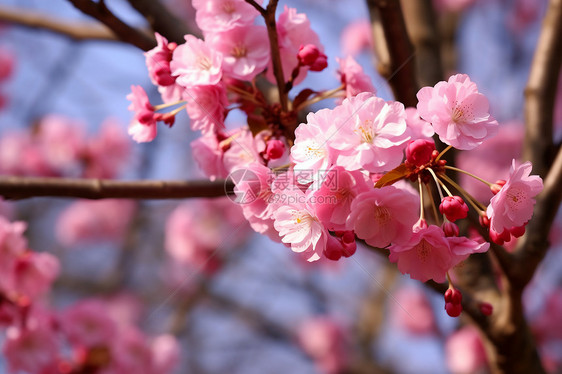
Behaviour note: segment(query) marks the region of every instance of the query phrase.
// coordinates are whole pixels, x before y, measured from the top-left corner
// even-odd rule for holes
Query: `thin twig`
[[[72,22],[62,19],[50,16],[40,12],[31,11],[27,9],[3,6],[0,5],[0,21],[35,29],[41,29],[59,34],[78,40],[92,40],[119,41],[115,34],[107,27],[97,23],[91,22]]]
[[[122,181],[91,179],[51,178],[16,177],[0,177],[0,195],[7,199],[22,199],[34,197],[56,197],[92,199],[113,198],[146,199],[175,199],[205,197],[216,197],[225,196],[233,191],[233,183],[222,181],[154,181],[150,180],[136,181]]]
[[[100,21],[112,30],[119,39],[135,46],[143,50],[149,50],[156,46],[156,42],[155,39],[141,31],[129,26],[117,17],[105,6],[104,2],[97,3],[90,0],[67,0],[71,3],[78,9],[84,13]]]

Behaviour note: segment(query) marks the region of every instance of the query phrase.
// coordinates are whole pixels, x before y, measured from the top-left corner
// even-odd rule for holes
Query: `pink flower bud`
[[[490,221],[488,217],[484,215],[480,215],[479,219],[480,225],[486,228],[489,228],[490,224]]]
[[[321,53],[320,54],[313,64],[311,64],[309,68],[311,72],[312,71],[318,72],[322,71],[328,66],[327,57],[325,54]]]
[[[458,289],[454,288],[448,288],[444,295],[445,302],[450,303],[456,304],[460,304],[462,301],[462,294]]]
[[[525,231],[525,225],[521,225],[523,226],[516,227],[512,227],[509,231],[512,236],[516,238],[518,238],[524,235]]]
[[[511,239],[511,235],[509,231],[505,230],[501,233],[496,232],[496,231],[491,228],[490,227],[489,233],[490,239],[495,243],[499,245],[503,245],[505,242],[509,242]]]
[[[458,237],[459,235],[459,229],[457,225],[456,224],[449,221],[445,221],[442,226],[442,228],[444,232],[446,237]]]
[[[497,194],[506,183],[506,181],[504,180],[498,180],[491,186],[490,187],[491,190],[494,195]]]
[[[482,314],[486,316],[487,316],[491,315],[493,311],[493,307],[490,303],[484,302],[483,302],[479,304],[479,308]]]
[[[422,139],[418,139],[416,140],[410,141],[406,149],[406,158],[407,162],[416,166],[420,166],[425,164],[430,161],[435,150],[435,145],[432,140]]]
[[[440,212],[446,216],[449,221],[453,222],[458,219],[462,219],[466,217],[468,212],[468,207],[460,196],[446,196],[442,201],[439,207]]]
[[[305,66],[309,66],[315,63],[321,52],[319,51],[318,47],[312,44],[306,44],[308,45],[301,46],[297,55],[300,63]]]
[[[267,142],[265,153],[265,157],[269,160],[273,160],[278,159],[282,157],[285,151],[285,146],[284,144],[281,140],[273,139]]]

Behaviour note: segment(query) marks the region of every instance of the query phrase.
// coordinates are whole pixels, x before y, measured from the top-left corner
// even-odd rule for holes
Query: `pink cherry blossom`
[[[114,321],[107,313],[106,303],[96,299],[86,299],[75,304],[66,309],[61,315],[59,322],[64,335],[71,344],[89,348],[99,346],[106,346],[116,337],[117,331],[117,327]]]
[[[469,150],[474,149],[497,132],[498,122],[490,115],[488,99],[483,94],[479,93],[476,84],[472,82],[466,74],[458,74],[450,77],[448,82],[441,81],[433,87],[424,87],[417,94],[418,101],[417,109],[420,117],[432,124],[435,131],[443,142],[461,150]]]
[[[452,255],[450,267],[454,267],[469,257],[472,253],[483,253],[487,251],[491,244],[481,239],[473,240],[463,236],[448,236],[447,239],[449,243]]]
[[[445,196],[442,200],[439,206],[439,210],[449,221],[454,222],[458,219],[462,219],[467,217],[468,211],[468,207],[464,201],[460,196]]]
[[[419,287],[407,286],[399,288],[398,292],[393,294],[395,301],[390,303],[390,315],[393,323],[411,334],[420,335],[432,334],[436,332],[436,323],[433,311],[429,300],[425,293]]]
[[[0,217],[0,273],[5,275],[10,274],[10,276],[6,276],[0,277],[0,292],[3,288],[4,291],[12,287],[13,282],[12,273],[17,259],[22,256],[27,249],[27,241],[23,235],[23,233],[26,229],[27,225],[23,222],[9,222],[5,217]]]
[[[172,373],[180,361],[181,355],[181,347],[175,336],[168,334],[157,336],[151,343],[152,362],[153,370],[153,374],[166,373]]]
[[[222,77],[222,70],[223,58],[222,54],[214,50],[205,42],[192,35],[185,35],[186,42],[176,47],[173,53],[173,58],[170,64],[172,75],[177,76],[176,82],[185,87],[191,87],[199,85],[214,85],[218,83]]]
[[[236,79],[251,81],[257,75],[264,71],[268,64],[270,59],[270,47],[265,26],[250,25],[248,26],[235,27],[227,32],[219,33],[214,33],[206,39],[211,47],[223,55],[223,63],[222,65],[224,74]]]
[[[329,234],[327,230],[319,220],[314,211],[314,205],[307,202],[307,197],[296,185],[288,184],[284,190],[276,192],[280,197],[280,205],[274,213],[274,226],[282,238],[282,242],[288,244],[294,252],[301,253],[309,262],[318,260],[324,252]]]
[[[101,128],[94,138],[90,139],[87,143],[85,151],[87,161],[83,173],[84,177],[91,178],[114,178],[129,164],[131,153],[131,143],[129,138],[119,123],[112,119],[108,119],[102,123]]]
[[[336,60],[340,65],[338,73],[341,82],[345,88],[345,94],[346,98],[351,98],[363,92],[369,92],[375,94],[377,92],[371,81],[370,77],[364,73],[363,68],[357,63],[353,57],[349,56],[345,58],[336,58]]]
[[[76,174],[79,166],[79,157],[81,157],[85,144],[85,137],[84,124],[60,115],[49,115],[42,118],[39,124],[39,131],[35,139],[42,156],[50,167],[52,169],[63,175]]]
[[[191,121],[190,125],[193,130],[201,130],[203,134],[214,132],[218,129],[224,129],[224,120],[226,116],[226,109],[228,102],[224,85],[219,84],[211,86],[207,85],[201,86],[196,86],[186,91],[183,95],[187,101],[186,109]]]
[[[432,279],[437,282],[444,282],[446,278],[446,273],[451,266],[452,255],[449,243],[441,228],[430,224],[429,227],[413,233],[409,241],[405,244],[394,244],[389,247],[390,253],[389,258],[391,262],[398,264],[399,271],[404,274],[409,274],[412,279],[416,279],[422,282]]]
[[[387,186],[359,194],[353,201],[351,205],[351,212],[347,220],[347,225],[348,229],[353,229],[358,237],[365,240],[367,244],[376,247],[385,247],[392,243],[406,243],[412,234],[412,228],[418,219],[418,213],[419,197],[409,192],[399,189],[394,186]]]
[[[413,140],[420,139],[428,139],[432,137],[435,133],[433,128],[430,123],[424,120],[420,117],[416,108],[412,107],[405,108],[406,116],[406,122],[410,135]]]
[[[149,76],[153,84],[161,86],[169,86],[175,83],[176,77],[171,76],[170,62],[172,59],[172,53],[176,46],[176,43],[168,43],[167,39],[158,33],[155,33],[157,44],[157,46],[151,50],[147,51],[145,54],[147,69],[148,67]]]
[[[30,299],[35,299],[47,292],[58,275],[60,270],[60,265],[58,259],[54,256],[45,252],[27,252],[16,259],[12,272],[4,275],[7,284],[4,285],[9,293],[14,293],[20,296],[25,296]]]
[[[131,86],[132,94],[127,95],[127,99],[131,101],[131,103],[128,109],[134,112],[135,116],[129,127],[128,132],[136,142],[151,142],[156,136],[157,132],[156,119],[154,113],[154,108],[150,103],[147,95],[144,89],[140,86]]]
[[[417,139],[409,141],[406,150],[406,162],[412,165],[421,166],[427,163],[431,160],[432,155],[435,150],[435,143],[430,139]]]
[[[297,337],[299,345],[311,356],[322,373],[329,374],[334,374],[342,372],[348,359],[346,349],[346,341],[347,337],[343,328],[339,322],[328,316],[319,316],[310,318],[301,323],[297,331]]]
[[[316,46],[320,52],[324,52],[324,48],[320,42],[318,35],[311,29],[310,22],[305,13],[297,13],[296,9],[285,6],[284,10],[279,16],[276,24],[279,42],[280,54],[285,83],[289,80],[294,69],[298,66],[299,62],[297,55],[301,46],[311,44]],[[299,76],[294,80],[294,85],[299,84],[305,78],[309,68],[303,65],[299,71]],[[273,73],[273,69],[270,63],[266,73],[267,78],[272,82],[276,81]]]
[[[348,172],[343,168],[338,166],[329,170],[323,178],[322,183],[319,189],[312,192],[317,216],[324,225],[331,230],[345,230],[347,217],[351,211],[351,205],[353,201],[358,195],[371,189],[365,175],[359,171]]]
[[[337,129],[334,125],[334,112],[330,109],[322,109],[314,113],[309,113],[306,118],[307,122],[299,125],[295,131],[295,139],[293,147],[291,149],[291,161],[295,164],[294,169],[295,173],[299,175],[299,179],[304,182],[311,182],[320,178],[332,166],[335,159],[335,154],[329,146],[329,143],[334,135],[336,135]]]
[[[59,217],[57,222],[56,229],[57,238],[66,246],[74,246],[80,243],[89,242],[98,242],[104,240],[118,240],[122,238],[127,229],[135,210],[135,203],[129,200],[115,199],[108,199],[104,200],[94,201],[81,200],[73,203],[64,210]]]
[[[45,324],[37,323],[22,329],[15,326],[9,327],[6,332],[6,338],[3,348],[3,352],[10,372],[18,372],[54,374],[58,372],[57,368],[58,350],[58,341],[54,331],[49,324]]]
[[[27,175],[34,176],[53,176],[57,174],[51,168],[43,156],[41,150],[33,140],[29,133],[19,132],[6,132],[0,139],[0,174],[7,175],[23,176]]]
[[[372,38],[372,26],[368,19],[362,18],[350,23],[346,26],[341,35],[340,43],[344,55],[350,55],[354,56],[365,50],[372,50],[373,43]]]
[[[348,170],[364,169],[370,172],[381,172],[390,170],[401,164],[403,157],[403,151],[409,139],[405,119],[404,105],[396,101],[386,102],[370,93],[363,93],[343,101],[341,106],[337,107],[331,122],[335,122],[338,130],[337,134],[330,139],[330,146],[340,151],[337,157],[336,164],[344,167]]]
[[[131,326],[120,331],[111,342],[111,346],[112,358],[108,370],[110,374],[129,373],[141,373],[154,374],[152,367],[152,353],[147,341],[147,337],[141,331]]]
[[[227,171],[231,171],[235,168],[248,165],[255,162],[263,163],[263,159],[259,154],[252,134],[248,127],[241,127],[230,134],[230,136],[227,140],[229,145],[228,149],[225,150],[223,158],[224,165]]]
[[[532,166],[529,161],[517,166],[515,160],[513,160],[509,176],[506,183],[496,195],[490,200],[490,204],[487,209],[487,215],[490,220],[490,228],[499,233],[501,233],[514,227],[522,226],[529,221],[533,214],[533,209],[535,202],[534,197],[542,191],[543,187],[542,179],[538,176],[530,176]]]
[[[225,32],[231,30],[236,27],[251,25],[259,14],[255,8],[243,0],[193,0],[193,6],[196,10],[196,22],[199,27],[205,33],[210,33]],[[262,4],[263,0],[257,0],[257,4]]]
[[[487,364],[487,360],[483,342],[475,326],[468,326],[457,331],[448,337],[445,346],[445,350],[447,365],[450,371],[455,374],[468,373],[475,373],[485,371]]]
[[[225,177],[228,173],[224,167],[223,158],[224,152],[215,134],[211,133],[207,133],[192,142],[191,143],[192,154],[195,161],[204,174],[212,181],[216,179]]]

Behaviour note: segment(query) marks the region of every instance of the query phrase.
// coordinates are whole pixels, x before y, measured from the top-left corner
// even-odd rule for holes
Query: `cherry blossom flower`
[[[44,373],[57,373],[58,343],[55,333],[49,324],[38,323],[30,324],[24,329],[19,328],[15,326],[9,327],[6,332],[6,339],[4,343],[3,350],[10,372]]]
[[[96,299],[86,299],[75,304],[66,309],[61,315],[59,323],[64,334],[71,344],[88,348],[107,345],[116,337],[117,331],[117,327],[112,318],[108,316],[106,303]]]
[[[243,0],[193,0],[192,4],[196,11],[196,22],[199,27],[205,34],[210,33],[214,33],[230,31],[236,27],[251,25],[259,14],[255,8]],[[264,0],[257,0],[256,2],[261,5]]]
[[[390,253],[389,258],[391,262],[398,264],[399,271],[404,274],[409,274],[412,279],[416,279],[422,282],[426,282],[430,279],[440,283],[445,281],[447,272],[451,266],[452,255],[449,243],[441,228],[433,225],[413,233],[408,243],[404,244],[394,244],[389,247]]]
[[[346,26],[341,35],[341,39],[340,43],[344,55],[350,55],[354,56],[365,50],[372,50],[373,41],[372,40],[372,27],[370,22],[367,19],[363,18],[352,22]]]
[[[382,248],[387,246],[392,243],[406,243],[412,234],[412,228],[418,219],[418,213],[419,197],[409,192],[397,188],[393,186],[388,186],[359,194],[353,201],[351,205],[351,212],[347,220],[347,225],[348,229],[353,229],[358,237],[365,240],[368,245]]]
[[[208,178],[212,181],[218,178],[226,177],[228,173],[224,167],[223,158],[224,152],[220,145],[216,135],[212,133],[208,133],[191,142],[191,146],[193,158],[199,167]]]
[[[259,155],[253,135],[248,127],[242,127],[231,133],[230,137],[224,141],[228,141],[229,147],[225,150],[223,158],[224,165],[227,171],[230,171],[237,167],[249,165],[252,163],[257,162],[263,163],[263,158]]]
[[[351,98],[363,92],[369,92],[375,94],[377,92],[371,81],[370,77],[364,73],[363,68],[357,63],[353,57],[349,56],[345,58],[336,58],[336,60],[340,66],[338,73],[340,80],[345,87],[345,94],[346,98]]]
[[[224,129],[224,121],[226,114],[226,108],[228,105],[225,86],[221,84],[210,86],[206,85],[202,86],[196,86],[190,89],[184,95],[187,101],[186,110],[191,120],[191,126],[192,130],[201,130],[203,134],[208,133],[215,132],[219,129]]]
[[[326,227],[331,230],[345,230],[347,218],[351,210],[351,205],[354,199],[360,194],[371,190],[367,181],[367,177],[359,171],[348,172],[342,167],[336,166],[328,171],[324,177],[320,188],[312,192],[317,216]]]
[[[274,226],[282,238],[282,242],[288,244],[294,252],[303,254],[309,262],[320,259],[325,249],[329,233],[319,220],[314,211],[314,205],[307,202],[307,197],[296,185],[288,184],[284,190],[277,192],[281,198],[280,205],[274,213]]]
[[[412,107],[405,108],[406,118],[406,123],[412,140],[421,139],[428,139],[432,137],[435,133],[433,128],[430,123],[424,120],[420,117],[416,108]]]
[[[176,47],[173,53],[173,58],[170,64],[172,74],[177,77],[176,82],[185,87],[192,87],[198,85],[214,85],[218,83],[222,77],[222,68],[223,58],[222,54],[214,50],[205,42],[191,35],[185,35],[186,42]]]
[[[131,94],[127,95],[127,99],[131,101],[131,103],[128,109],[134,112],[135,116],[129,127],[128,132],[136,142],[150,142],[156,137],[157,131],[156,120],[154,111],[154,107],[150,103],[148,97],[144,89],[140,86],[133,86],[131,88]]]
[[[490,243],[486,242],[482,240],[473,240],[466,237],[460,236],[448,236],[447,239],[449,243],[451,251],[451,262],[450,267],[454,267],[469,257],[472,253],[484,253],[489,249]]]
[[[476,148],[486,139],[494,135],[497,131],[498,123],[489,113],[489,104],[487,99],[483,94],[479,93],[476,84],[472,82],[466,74],[458,74],[450,77],[447,82],[441,81],[433,87],[423,87],[417,94],[418,101],[417,109],[420,117],[431,123],[442,142],[462,150],[470,150]]]
[[[337,131],[334,125],[334,112],[330,109],[322,109],[314,113],[309,113],[306,118],[307,122],[299,125],[295,131],[295,139],[293,147],[291,149],[291,161],[295,163],[294,170],[302,182],[311,182],[321,177],[323,173],[330,168],[335,160],[335,154],[329,146],[329,143],[332,137]]]
[[[157,46],[151,50],[145,52],[146,65],[147,65],[149,76],[153,84],[160,86],[169,86],[175,83],[176,77],[172,76],[170,66],[170,62],[172,58],[173,51],[177,45],[174,43],[168,43],[167,39],[158,33],[155,33],[155,37],[157,42]]]
[[[16,259],[12,271],[4,275],[5,284],[3,286],[7,288],[8,293],[14,293],[20,296],[24,296],[31,300],[36,298],[47,292],[58,275],[60,270],[60,265],[58,259],[54,256],[45,252],[38,253],[29,251]]]
[[[389,304],[391,309],[390,315],[393,323],[397,325],[401,328],[412,334],[419,335],[431,334],[436,332],[436,323],[433,311],[429,300],[425,293],[419,287],[407,286],[399,288],[398,292],[394,293],[395,302]]]
[[[135,210],[135,203],[129,200],[115,199],[104,199],[106,200],[93,201],[81,200],[73,203],[62,212],[57,221],[56,230],[57,237],[65,246],[73,246],[83,242],[96,242],[104,240],[117,240],[123,237],[133,215]]]
[[[447,365],[449,369],[453,373],[475,373],[483,371],[487,366],[487,362],[486,355],[483,343],[478,331],[475,326],[468,326],[457,331],[448,337],[445,346],[445,350]]]
[[[340,151],[337,157],[336,164],[344,167],[348,170],[357,170],[362,168],[370,172],[381,172],[390,170],[396,167],[402,162],[404,149],[409,139],[405,119],[405,114],[403,104],[396,102],[386,102],[370,93],[361,93],[355,97],[344,100],[341,106],[337,107],[331,122],[335,122],[338,129],[337,135],[330,138],[330,146]]]
[[[223,33],[214,33],[206,39],[210,46],[223,55],[223,63],[222,65],[224,74],[237,79],[250,81],[265,69],[269,63],[270,57],[270,47],[265,26],[250,25],[235,28]]]
[[[153,374],[164,373],[171,373],[179,363],[181,355],[181,348],[177,339],[173,335],[167,334],[160,335],[153,339],[150,347],[152,355]]]
[[[124,167],[129,164],[131,152],[131,143],[129,139],[119,123],[112,119],[108,119],[102,123],[100,130],[94,138],[88,140],[85,151],[86,164],[83,173],[84,177],[91,178],[115,178]]]
[[[339,322],[328,316],[311,317],[300,324],[297,333],[298,343],[314,360],[322,373],[329,374],[334,374],[342,372],[348,359],[346,349],[345,349],[347,337],[343,328]]]
[[[490,220],[490,228],[499,233],[501,233],[514,227],[518,227],[522,226],[529,221],[533,214],[533,209],[535,202],[534,197],[542,191],[543,187],[542,179],[538,176],[530,176],[532,166],[529,161],[517,166],[515,160],[513,160],[509,176],[505,184],[495,196],[490,201],[487,211],[487,215]]]

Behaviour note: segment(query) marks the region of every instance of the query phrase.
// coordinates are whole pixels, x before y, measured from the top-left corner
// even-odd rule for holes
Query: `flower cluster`
[[[151,141],[156,133],[156,121],[173,124],[173,116],[185,107],[193,129],[202,131],[202,136],[192,143],[195,159],[210,179],[229,177],[234,183],[235,201],[254,230],[284,244],[311,262],[324,258],[335,260],[353,255],[357,248],[356,237],[371,246],[389,249],[389,260],[396,263],[400,271],[417,280],[443,282],[448,278],[448,272],[472,254],[486,252],[490,245],[480,237],[462,237],[455,221],[467,218],[470,206],[476,211],[493,241],[503,243],[524,233],[524,226],[531,217],[535,196],[543,189],[540,177],[530,176],[531,164],[517,165],[514,160],[509,180],[492,183],[448,164],[442,157],[451,148],[468,151],[476,148],[498,132],[498,123],[490,113],[488,100],[466,74],[458,74],[418,92],[417,108],[406,108],[399,101],[386,101],[376,95],[376,88],[353,57],[339,58],[337,72],[341,85],[333,90],[319,91],[307,88],[291,93],[308,73],[327,68],[327,57],[306,16],[286,7],[269,33],[277,32],[278,51],[271,47],[264,28],[273,26],[269,21],[264,27],[254,23],[260,12],[266,17],[268,12],[258,2],[251,4],[241,0],[224,2],[203,0],[194,2],[198,26],[203,30],[204,40],[187,35],[185,44],[175,45],[157,34],[158,46],[146,54],[149,74],[161,94],[164,104],[152,107],[142,89],[135,87],[130,97],[135,118],[130,131],[136,141]],[[447,174],[452,171],[465,173],[488,185],[495,195],[487,208],[468,193]],[[307,113],[305,122],[298,124],[299,113],[309,105],[327,98],[337,98],[335,107]],[[242,126],[227,132],[225,123],[228,113],[234,110],[244,112],[248,121]],[[273,102],[259,89],[258,80],[265,78],[277,84],[279,102]],[[460,298],[449,298],[447,312],[457,316],[462,309]],[[432,138],[434,134],[448,147],[439,153]],[[157,111],[182,103],[180,107],[164,114]],[[431,188],[440,194],[440,202],[434,203]],[[426,219],[427,205],[434,215]]]

